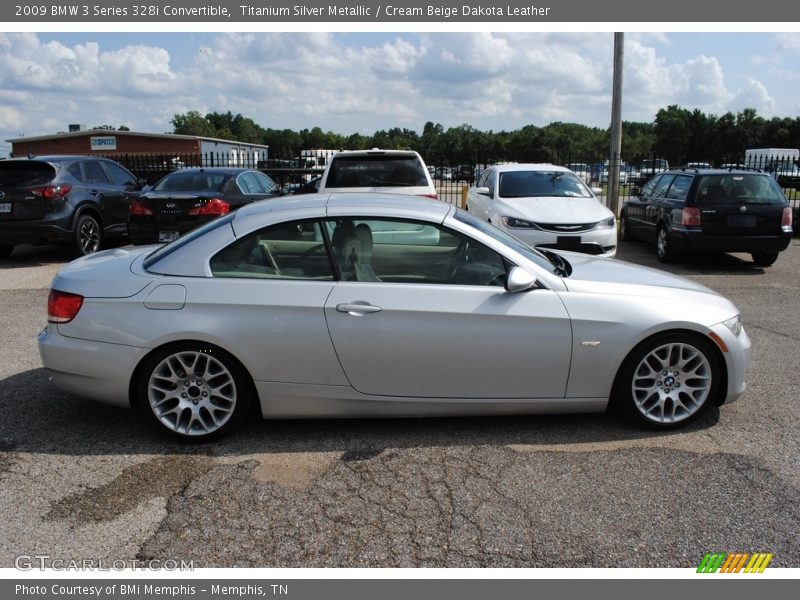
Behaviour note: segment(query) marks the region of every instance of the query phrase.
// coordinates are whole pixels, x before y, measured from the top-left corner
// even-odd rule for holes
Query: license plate
[[[561,249],[579,249],[581,244],[581,236],[557,236],[557,247]]]
[[[160,231],[158,236],[159,242],[170,242],[178,239],[179,235],[178,231]]]
[[[12,207],[11,203],[0,203],[0,213],[11,213],[12,209]]]
[[[756,227],[756,215],[733,215],[728,217],[728,225],[736,227]]]

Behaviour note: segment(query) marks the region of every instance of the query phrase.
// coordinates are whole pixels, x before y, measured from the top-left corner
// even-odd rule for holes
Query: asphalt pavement
[[[772,268],[756,268],[745,254],[699,257],[666,268],[717,290],[737,303],[755,349],[746,392],[737,403],[712,410],[690,428],[669,434],[644,431],[608,415],[375,420],[251,421],[234,434],[211,445],[189,446],[165,439],[137,413],[85,401],[55,390],[41,366],[34,339],[44,324],[47,287],[64,259],[58,249],[22,247],[0,269],[0,567],[12,567],[16,556],[38,554],[67,559],[185,559],[198,566],[389,567],[566,567],[696,567],[707,551],[772,552],[774,566],[800,566],[800,462],[798,349],[800,345],[800,242],[797,237]],[[651,246],[623,242],[617,258],[660,268]]]

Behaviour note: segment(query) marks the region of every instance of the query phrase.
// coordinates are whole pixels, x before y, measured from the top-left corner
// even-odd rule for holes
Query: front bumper
[[[66,337],[59,334],[57,325],[49,324],[38,336],[38,345],[42,362],[56,387],[73,395],[117,406],[130,407],[129,386],[134,369],[149,350],[145,348],[99,342]]]
[[[743,326],[738,337],[733,334],[724,324],[720,323],[711,327],[710,330],[720,338],[727,348],[727,352],[722,351],[727,373],[727,389],[719,404],[728,404],[737,400],[746,388],[746,373],[751,361],[752,349],[751,341]]]
[[[559,233],[530,228],[508,228],[500,226],[506,232],[533,247],[541,247],[554,250],[561,250],[579,252],[599,257],[614,257],[617,249],[617,228],[597,229],[572,234],[568,233]]]

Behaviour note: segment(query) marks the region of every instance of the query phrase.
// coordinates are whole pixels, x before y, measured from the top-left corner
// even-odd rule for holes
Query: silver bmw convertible
[[[667,429],[686,424],[708,408],[735,400],[744,390],[751,345],[734,304],[711,290],[680,277],[614,260],[566,252],[540,251],[446,203],[405,196],[360,193],[287,197],[255,203],[207,224],[167,245],[116,249],[87,256],[66,265],[54,279],[48,302],[48,325],[38,338],[42,360],[55,385],[68,393],[116,405],[142,408],[157,427],[184,440],[207,440],[233,429],[256,403],[264,418],[417,416],[597,412],[612,406],[645,426]]]

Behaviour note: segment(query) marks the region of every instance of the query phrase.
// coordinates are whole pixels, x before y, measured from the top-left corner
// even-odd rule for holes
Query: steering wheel
[[[460,243],[456,251],[448,276],[449,281],[453,282],[460,266],[466,262],[469,245],[469,241],[467,239],[463,239]]]

